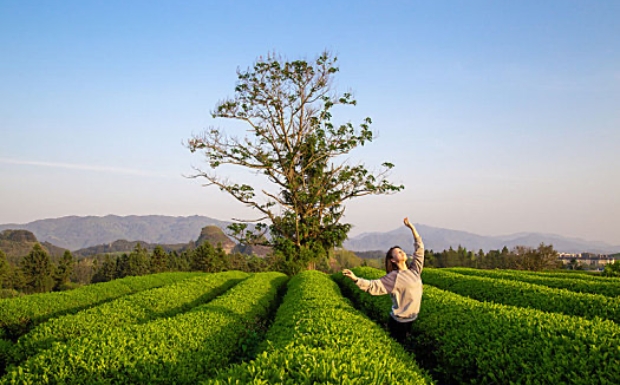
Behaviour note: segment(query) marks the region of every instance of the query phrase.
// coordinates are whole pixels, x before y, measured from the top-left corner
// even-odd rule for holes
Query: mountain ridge
[[[552,244],[557,251],[567,253],[581,253],[585,252],[605,254],[617,253],[620,247],[597,241],[591,241],[573,237],[566,237],[555,234],[528,232],[523,232],[497,236],[484,236],[464,231],[438,228],[416,223],[416,227],[420,233],[428,250],[440,251],[461,246],[475,252],[481,249],[485,252],[501,249],[505,246],[511,249],[518,246],[538,247],[541,243]],[[348,239],[344,242],[344,247],[353,251],[386,250],[395,245],[401,245],[406,250],[412,251],[412,242],[410,230],[403,227],[386,232],[367,232]]]
[[[10,229],[15,230],[22,229],[31,231],[38,239],[72,251],[114,242],[121,239],[132,241],[141,241],[156,244],[178,244],[192,242],[200,235],[203,228],[210,225],[219,227],[226,232],[226,226],[231,223],[205,216],[128,215],[130,216],[108,215],[104,216],[69,216],[43,219],[23,224],[8,223],[0,225],[0,231]],[[438,228],[421,224],[416,224],[427,249],[437,251],[461,246],[475,252],[481,249],[486,252],[491,249],[512,248],[516,246],[536,247],[541,243],[552,244],[558,252],[575,253],[586,252],[607,254],[620,252],[620,246],[615,246],[602,242],[566,237],[554,234],[547,234],[524,232],[500,236],[485,236],[463,231]],[[406,251],[412,249],[410,232],[404,226],[387,232],[366,232],[347,239],[343,246],[353,251],[386,250],[393,245],[401,245]]]
[[[108,244],[121,239],[132,241],[138,240],[150,243],[165,244],[173,244],[194,242],[201,233],[202,228],[208,225],[213,225],[224,228],[230,223],[207,217],[195,215],[193,216],[181,217],[158,215],[147,215],[143,216],[133,215],[127,216],[107,215],[105,216],[68,216],[57,218],[49,218],[35,221],[24,224],[0,224],[0,231],[7,229],[24,229],[33,232],[39,240],[49,242],[72,251],[104,244]]]

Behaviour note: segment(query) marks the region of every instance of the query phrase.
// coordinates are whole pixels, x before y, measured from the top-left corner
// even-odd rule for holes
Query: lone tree
[[[190,151],[203,151],[211,170],[226,164],[252,170],[268,179],[270,188],[258,189],[249,184],[233,182],[214,173],[197,169],[194,178],[203,177],[208,180],[207,185],[215,185],[259,213],[258,218],[240,220],[229,227],[233,237],[242,243],[273,246],[293,273],[326,255],[326,251],[341,245],[352,225],[341,222],[345,209],[344,203],[353,198],[373,194],[387,194],[400,191],[404,186],[391,184],[386,177],[393,164],[385,162],[378,171],[371,172],[362,164],[349,164],[343,157],[356,148],[372,141],[373,133],[370,129],[371,119],[366,117],[357,129],[352,123],[337,124],[332,121],[332,111],[337,105],[352,106],[357,104],[351,93],[338,93],[332,87],[333,78],[339,70],[336,64],[338,58],[325,51],[312,62],[302,60],[288,61],[274,54],[257,60],[251,69],[237,71],[238,80],[233,97],[219,102],[211,116],[215,118],[225,118],[243,122],[247,127],[247,135],[243,138],[228,135],[219,128],[211,127],[200,135],[195,135],[187,142]],[[264,237],[268,229],[271,237]],[[252,229],[248,223],[255,223]]]

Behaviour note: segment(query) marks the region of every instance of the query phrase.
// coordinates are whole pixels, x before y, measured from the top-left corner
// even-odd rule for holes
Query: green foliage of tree
[[[73,269],[71,276],[71,282],[78,286],[90,284],[92,280],[94,274],[97,270],[96,269],[97,263],[98,265],[97,259],[89,258],[81,258],[76,260]]]
[[[168,270],[169,257],[165,250],[160,246],[156,246],[150,259],[150,273],[158,273],[163,272]]]
[[[382,258],[380,259],[364,259],[362,263],[362,266],[366,267],[370,267],[380,269],[384,269],[385,264],[384,263],[384,259]]]
[[[612,277],[620,277],[620,260],[616,260],[616,261],[610,264],[605,265],[604,269],[602,274],[605,276]]]
[[[245,271],[252,272],[263,272],[272,270],[266,259],[251,255],[246,258],[247,264],[247,270],[243,270]]]
[[[537,271],[545,269],[559,268],[558,253],[554,250],[552,245],[546,245],[542,242],[537,249],[527,247],[517,246],[513,252],[515,255],[515,264],[517,269]]]
[[[191,265],[191,270],[196,271],[211,272],[218,271],[218,262],[216,256],[216,251],[214,247],[208,242],[204,242],[199,246],[193,250],[192,254]]]
[[[549,269],[556,269],[561,267],[561,263],[558,258],[558,253],[554,249],[552,245],[546,245],[542,242],[538,248],[534,248],[522,246],[515,247],[512,251],[505,246],[500,250],[491,250],[485,254],[483,250],[479,250],[476,254],[460,246],[455,251],[452,247],[437,254],[431,251],[426,251],[426,256],[425,265],[433,267],[470,267],[484,269],[505,269],[528,270],[535,271]]]
[[[215,256],[216,264],[218,271],[230,270],[230,261],[228,256],[226,252],[220,243],[219,242],[215,248]]]
[[[451,247],[447,250],[445,250],[441,253],[434,255],[433,261],[436,267],[464,266],[470,266],[474,260],[474,254],[470,251],[460,245],[459,245],[456,251]]]
[[[551,245],[540,244],[538,248],[534,248],[522,246],[517,246],[511,251],[505,246],[500,250],[491,250],[487,253],[480,249],[477,253],[472,252],[460,246],[455,250],[451,247],[447,250],[440,252],[434,252],[431,250],[426,250],[425,255],[425,265],[433,267],[468,267],[484,269],[497,269],[536,270],[554,269],[561,268],[561,263],[558,258],[558,254]]]
[[[501,251],[497,250],[490,250],[488,254],[478,263],[477,267],[491,269],[489,268],[508,269],[515,267],[510,257],[510,254],[506,246]]]
[[[316,263],[327,259],[327,252],[319,242],[308,241],[303,247],[299,248],[290,240],[283,237],[276,237],[273,242],[274,253],[268,257],[268,263],[272,266],[273,270],[283,272],[289,275],[294,275],[307,268],[316,268]]]
[[[115,278],[121,278],[127,276],[129,276],[130,264],[129,260],[129,256],[127,253],[123,253],[121,256],[116,258],[116,270],[114,274]]]
[[[62,257],[58,263],[54,275],[54,290],[65,290],[70,288],[70,278],[74,269],[75,263],[73,256],[69,250],[65,250]]]
[[[105,282],[111,281],[117,277],[117,258],[113,258],[109,255],[106,255],[104,260],[100,267],[96,269],[96,270],[92,278],[92,283]]]
[[[188,252],[183,252],[179,255],[176,251],[172,251],[169,256],[168,261],[168,266],[167,264],[168,271],[190,271],[190,258]]]
[[[227,269],[232,270],[249,271],[248,260],[250,259],[239,252],[235,252],[224,256],[226,259]]]
[[[11,298],[21,295],[17,290],[23,286],[23,277],[20,270],[15,268],[7,259],[6,254],[0,249],[0,298]]]
[[[357,256],[354,252],[344,249],[335,249],[331,254],[329,270],[328,271],[332,272],[336,272],[341,270],[344,268],[352,268],[362,266],[363,262],[361,258]]]
[[[248,126],[249,134],[243,138],[232,136],[217,128],[212,128],[188,141],[189,150],[203,152],[212,170],[225,164],[252,170],[267,179],[269,186],[261,189],[246,183],[236,183],[201,170],[193,177],[203,177],[236,199],[260,213],[258,219],[241,221],[229,226],[236,240],[248,244],[262,243],[274,247],[274,262],[284,271],[295,273],[327,257],[327,251],[342,244],[351,228],[351,224],[341,223],[345,209],[344,203],[351,199],[372,194],[390,194],[402,190],[404,186],[391,184],[386,177],[393,164],[384,163],[379,171],[371,172],[362,164],[351,165],[342,159],[354,149],[371,142],[374,136],[370,128],[371,119],[366,117],[357,129],[352,123],[337,124],[332,119],[333,109],[338,106],[355,106],[356,101],[350,93],[336,93],[332,86],[334,78],[339,69],[336,65],[337,58],[325,51],[312,62],[301,60],[288,61],[276,55],[258,58],[252,68],[237,72],[238,79],[234,96],[217,104],[211,116],[239,121]],[[268,230],[272,238],[263,237]],[[256,223],[252,229],[247,224],[252,222]]]
[[[0,288],[7,288],[5,285],[5,281],[8,277],[8,275],[11,271],[11,269],[5,253],[1,250],[0,251]]]
[[[36,243],[33,247],[31,252],[23,259],[20,266],[24,279],[24,288],[27,293],[41,293],[50,291],[54,285],[54,280],[53,276],[54,270],[54,266],[49,256],[39,243]]]
[[[138,243],[129,255],[125,254],[117,260],[117,272],[116,277],[120,278],[128,276],[137,276],[149,274],[150,270],[149,257],[148,251]]]
[[[3,283],[3,287],[14,290],[23,291],[25,286],[25,278],[21,268],[18,266],[9,263],[9,271]]]

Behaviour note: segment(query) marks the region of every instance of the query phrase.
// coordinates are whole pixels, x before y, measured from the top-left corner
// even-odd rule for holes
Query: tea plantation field
[[[469,269],[424,269],[424,291],[421,314],[413,324],[410,338],[402,345],[391,339],[385,329],[391,304],[389,296],[369,296],[340,274],[329,275],[310,270],[293,277],[274,272],[252,274],[236,271],[216,273],[167,273],[138,277],[129,277],[65,292],[33,295],[0,301],[0,384],[466,384],[620,384],[620,279],[599,279],[585,276],[485,271]],[[379,278],[384,274],[380,269],[358,268],[353,271],[364,278]]]

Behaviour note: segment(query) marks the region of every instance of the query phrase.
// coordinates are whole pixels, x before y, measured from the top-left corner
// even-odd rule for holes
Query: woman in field
[[[368,280],[357,277],[350,269],[344,269],[343,274],[354,281],[360,289],[374,295],[391,294],[392,308],[390,313],[389,330],[393,337],[401,343],[405,340],[410,329],[411,323],[417,318],[420,308],[422,293],[422,287],[421,274],[424,262],[424,247],[423,242],[415,227],[405,217],[404,224],[411,230],[414,240],[414,252],[411,263],[407,267],[407,255],[400,247],[394,246],[387,251],[385,259],[386,275],[376,280]]]

